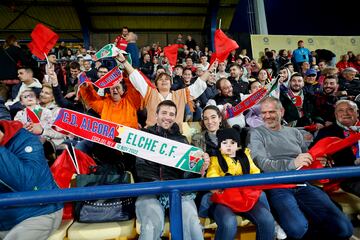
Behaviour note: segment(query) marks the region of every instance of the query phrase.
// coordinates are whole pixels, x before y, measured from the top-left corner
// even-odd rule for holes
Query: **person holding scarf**
[[[338,100],[335,105],[335,114],[336,122],[320,130],[314,140],[313,144],[314,146],[317,142],[326,137],[337,137],[341,139],[345,139],[353,134],[358,133],[360,129],[360,123],[358,117],[359,117],[357,104],[355,102],[348,100]],[[330,162],[333,167],[356,166],[360,165],[359,141],[352,146],[344,149],[336,153],[329,158]],[[357,195],[360,198],[360,178],[347,178],[342,180],[333,180],[331,185],[325,185],[324,188],[327,191],[338,190],[340,186],[344,191]]]
[[[304,238],[311,239],[349,239],[352,235],[353,231],[353,227],[350,221],[330,199],[328,195],[318,188],[306,182],[306,186],[298,186],[295,188],[281,188],[266,190],[267,197],[275,217],[289,238],[300,239]],[[310,153],[309,153],[302,135],[298,129],[281,125],[281,119],[284,115],[284,109],[280,101],[272,97],[267,97],[260,102],[261,110],[261,115],[264,121],[264,125],[253,129],[250,133],[250,145],[251,155],[258,167],[265,173],[294,170],[309,166],[316,160],[324,164],[324,160],[321,156],[314,159]]]
[[[169,198],[168,194],[161,194],[159,195],[149,195],[139,196],[136,201],[136,216],[141,225],[140,240],[156,240],[160,239],[164,228],[165,220],[165,212],[169,207]],[[187,143],[186,137],[180,134],[179,127],[175,121],[178,110],[175,103],[170,100],[165,100],[158,104],[155,117],[158,122],[154,125],[143,129],[143,131],[179,142],[183,143]],[[136,157],[136,170],[138,178],[138,182],[146,182],[163,181],[181,179],[200,176],[192,173],[146,160],[140,157]],[[203,234],[202,227],[199,220],[196,206],[194,201],[195,197],[195,193],[182,193],[182,210],[183,240],[198,240],[203,239]],[[203,154],[204,163],[201,172],[204,173],[210,161],[208,154]]]
[[[193,100],[199,97],[205,90],[207,88],[206,81],[209,77],[211,72],[215,70],[217,61],[211,65],[209,70],[207,71],[192,84],[188,87],[174,91],[171,91],[171,76],[165,73],[162,73],[157,76],[155,80],[155,89],[136,69],[135,71],[126,60],[124,56],[120,53],[117,58],[118,61],[122,63],[129,74],[129,78],[133,85],[140,93],[143,98],[143,108],[146,108],[147,114],[146,126],[153,126],[156,122],[155,113],[158,104],[165,100],[171,100],[176,104],[178,111],[176,118],[176,123],[179,124],[184,121],[184,113],[186,104],[190,105],[190,110],[194,112],[194,105]]]

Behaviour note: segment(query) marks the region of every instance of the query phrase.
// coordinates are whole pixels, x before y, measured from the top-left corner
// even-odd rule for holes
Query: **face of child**
[[[238,143],[232,139],[227,139],[223,141],[222,141],[220,146],[220,150],[222,154],[225,154],[229,156],[230,157],[234,157],[236,156],[236,152],[238,148]]]
[[[35,93],[31,92],[25,92],[20,96],[21,104],[27,107],[30,107],[36,105],[37,101],[36,102],[36,97]]]

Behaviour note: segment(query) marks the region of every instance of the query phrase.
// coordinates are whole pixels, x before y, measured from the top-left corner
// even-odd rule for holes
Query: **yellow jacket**
[[[218,159],[216,156],[214,156],[210,158],[210,165],[207,171],[207,177],[218,177],[225,176],[226,173],[223,172],[219,164]],[[243,173],[241,165],[239,161],[235,163],[232,158],[225,155],[223,155],[224,158],[228,166],[228,174],[236,176],[237,175],[242,175]],[[255,165],[251,157],[250,153],[250,149],[246,148],[245,149],[245,153],[249,161],[250,167],[250,174],[253,174],[260,173],[260,169]]]

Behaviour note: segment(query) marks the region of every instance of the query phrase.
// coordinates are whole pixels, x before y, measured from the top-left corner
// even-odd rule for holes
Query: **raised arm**
[[[188,87],[190,92],[190,95],[195,99],[199,97],[205,90],[207,87],[206,80],[210,77],[210,73],[214,71],[216,71],[215,70],[217,66],[217,61],[216,61],[208,68],[210,69],[206,70],[202,76],[197,78],[197,79],[193,84]]]
[[[135,69],[132,66],[126,59],[121,52],[119,55],[115,58],[118,64],[122,64],[124,66],[125,70],[128,74],[129,75],[129,79],[131,83],[134,87],[141,95],[143,97],[145,97],[149,87],[148,83],[146,81],[142,75]]]

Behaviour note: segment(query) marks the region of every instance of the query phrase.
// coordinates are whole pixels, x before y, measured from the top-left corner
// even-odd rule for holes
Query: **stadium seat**
[[[135,219],[127,221],[116,222],[102,223],[84,223],[74,222],[71,226],[68,231],[68,240],[94,240],[117,239],[130,239],[136,236],[135,228],[134,227]]]
[[[344,213],[350,217],[353,217],[360,213],[360,198],[350,193],[344,192],[343,190],[339,190],[330,194],[330,197],[336,202],[341,205],[342,208]]]

